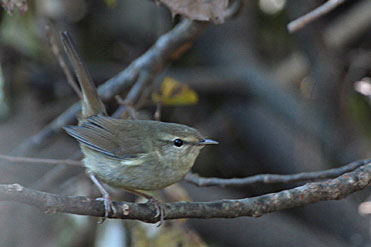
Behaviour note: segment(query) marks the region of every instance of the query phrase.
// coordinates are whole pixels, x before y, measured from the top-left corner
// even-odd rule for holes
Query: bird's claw
[[[164,204],[152,197],[148,199],[147,204],[153,204],[156,210],[156,216],[155,214],[154,218],[158,218],[159,217],[160,219],[159,224],[158,222],[157,227],[160,227],[162,224],[164,220],[165,213],[165,209]]]
[[[104,202],[105,210],[104,218],[103,216],[98,223],[101,224],[107,219],[109,215],[113,215],[112,216],[116,215],[117,211],[112,202],[109,195],[107,194],[100,198],[95,199],[98,200],[100,200]]]

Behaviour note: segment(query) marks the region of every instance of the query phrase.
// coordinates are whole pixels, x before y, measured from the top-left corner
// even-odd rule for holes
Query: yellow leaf
[[[160,102],[164,105],[185,105],[196,104],[198,101],[198,96],[195,91],[192,90],[189,86],[169,77],[167,77],[162,81],[159,93],[152,93],[152,100],[156,103]]]
[[[108,8],[109,7],[113,7],[117,4],[117,0],[104,0],[104,1]]]

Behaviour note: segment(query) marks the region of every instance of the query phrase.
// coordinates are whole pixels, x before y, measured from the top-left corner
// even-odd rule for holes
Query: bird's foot
[[[104,202],[105,210],[104,218],[103,216],[98,223],[101,224],[107,219],[109,215],[113,215],[112,216],[116,215],[117,211],[112,202],[110,198],[110,196],[107,192],[107,194],[104,194],[103,197],[99,198],[96,199]]]
[[[163,203],[159,201],[152,197],[150,197],[146,203],[154,205],[154,206],[156,210],[156,216],[155,214],[154,218],[158,218],[159,216],[160,220],[158,224],[157,227],[160,227],[162,224],[164,220],[165,212],[165,207]]]

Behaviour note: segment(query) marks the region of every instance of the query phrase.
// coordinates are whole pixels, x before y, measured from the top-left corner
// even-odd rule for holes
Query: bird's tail
[[[74,69],[78,79],[82,92],[82,97],[81,101],[82,109],[82,118],[85,119],[91,116],[99,114],[107,115],[105,107],[98,94],[95,86],[89,74],[85,68],[78,53],[77,52],[73,44],[73,42],[68,32],[65,31],[61,33],[61,39],[65,50]]]

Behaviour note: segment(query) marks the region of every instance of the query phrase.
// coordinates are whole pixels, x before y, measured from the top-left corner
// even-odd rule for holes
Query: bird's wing
[[[81,143],[94,150],[115,159],[132,159],[137,157],[146,153],[140,141],[137,136],[135,136],[136,131],[130,131],[134,127],[132,121],[119,120],[99,115],[95,115],[83,121],[79,126],[68,126],[64,127],[65,131]]]

